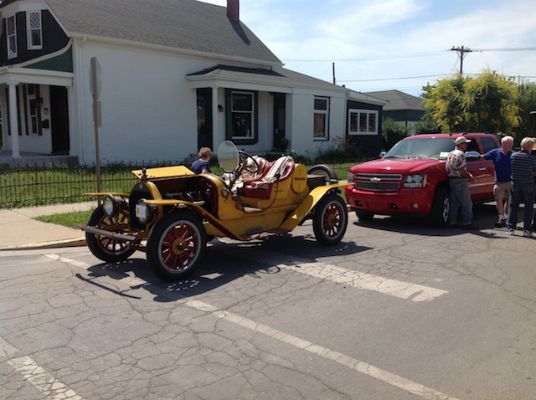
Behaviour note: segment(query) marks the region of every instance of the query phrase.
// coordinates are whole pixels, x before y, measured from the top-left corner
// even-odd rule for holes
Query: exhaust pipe
[[[118,240],[123,241],[135,242],[137,239],[136,237],[108,231],[97,228],[93,226],[83,225],[77,225],[78,228],[85,232]]]

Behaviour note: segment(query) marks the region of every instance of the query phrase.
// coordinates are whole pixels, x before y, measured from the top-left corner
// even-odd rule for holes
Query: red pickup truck
[[[454,140],[463,134],[428,134],[408,137],[399,142],[380,159],[353,166],[350,170],[349,179],[353,184],[344,187],[347,200],[359,219],[371,219],[376,214],[388,215],[401,214],[415,214],[429,217],[434,224],[444,225],[447,221],[449,207],[448,192],[448,179],[445,168],[446,155],[454,148]],[[471,140],[466,155],[468,171],[476,178],[469,183],[471,195],[474,202],[481,202],[493,200],[493,188],[495,180],[494,162],[482,159],[480,155],[499,146],[499,139],[494,135],[479,133],[465,133],[464,136]]]

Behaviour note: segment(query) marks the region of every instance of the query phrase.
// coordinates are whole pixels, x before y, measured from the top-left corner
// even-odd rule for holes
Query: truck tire
[[[129,258],[136,250],[129,242],[118,241],[115,239],[97,235],[92,233],[86,232],[86,242],[89,249],[94,256],[105,262],[122,262]],[[106,215],[101,205],[95,209],[88,221],[88,226],[93,226],[99,229],[107,230],[119,233],[128,233],[129,228],[128,219],[128,212],[121,211],[118,216],[111,218]]]
[[[441,227],[446,225],[448,221],[448,217],[450,205],[449,196],[448,192],[445,186],[439,186],[436,190],[433,201],[432,209],[429,215],[429,221],[435,226]]]
[[[188,211],[180,210],[171,213],[165,216],[155,225],[147,243],[147,259],[156,274],[161,278],[168,281],[173,281],[185,278],[193,273],[198,267],[206,249],[207,239],[205,230],[199,217]]]
[[[348,217],[347,208],[345,203],[340,196],[334,193],[331,193],[324,196],[315,207],[313,218],[313,229],[315,237],[319,243],[325,246],[337,245],[342,239],[346,231],[348,222]]]
[[[363,211],[355,211],[357,218],[362,221],[372,221],[374,217],[374,214],[369,212]]]

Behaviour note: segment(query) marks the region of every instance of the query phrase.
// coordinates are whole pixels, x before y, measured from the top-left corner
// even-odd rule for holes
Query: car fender
[[[314,188],[292,213],[283,222],[280,228],[283,231],[291,231],[309,214],[325,195],[334,191],[340,192],[340,189],[349,184],[347,181],[338,181],[340,182]]]

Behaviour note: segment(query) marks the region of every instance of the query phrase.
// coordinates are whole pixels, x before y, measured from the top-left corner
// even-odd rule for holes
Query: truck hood
[[[349,170],[353,173],[367,173],[398,174],[407,174],[423,172],[430,168],[436,167],[444,163],[446,161],[442,161],[433,159],[378,159],[354,166]]]

